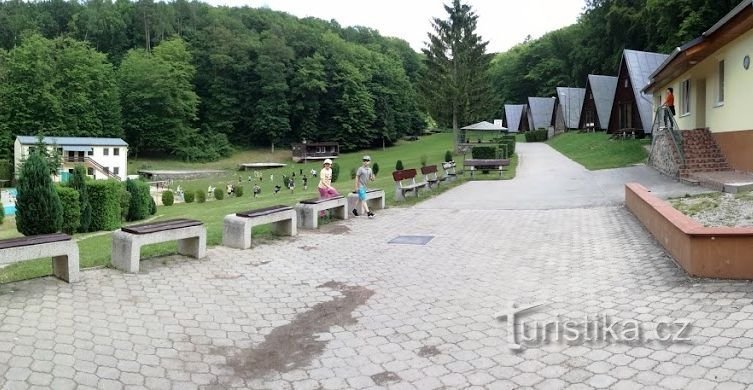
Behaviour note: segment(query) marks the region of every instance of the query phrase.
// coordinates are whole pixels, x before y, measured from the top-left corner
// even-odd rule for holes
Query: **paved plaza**
[[[544,145],[520,145],[520,176],[511,182],[468,183],[416,207],[384,210],[373,220],[358,218],[326,225],[317,231],[266,243],[245,251],[219,247],[209,249],[207,259],[197,260],[176,256],[145,260],[140,274],[125,274],[112,269],[84,270],[82,283],[70,285],[50,277],[0,286],[0,386],[4,389],[232,389],[434,389],[599,388],[738,389],[753,388],[753,287],[746,281],[694,280],[681,271],[621,204],[615,192],[620,177],[651,171],[637,167],[589,175]],[[583,323],[588,330],[590,319],[624,320],[612,338],[600,327],[565,341],[555,330],[540,337],[523,329],[508,335],[511,305],[542,304],[516,316],[519,326],[543,323]],[[657,176],[649,176],[648,186],[671,192],[698,191]],[[627,336],[628,320],[640,325],[640,340]],[[401,235],[403,240],[406,244],[389,243]],[[512,349],[511,335],[521,347]],[[662,323],[664,332],[653,332]]]

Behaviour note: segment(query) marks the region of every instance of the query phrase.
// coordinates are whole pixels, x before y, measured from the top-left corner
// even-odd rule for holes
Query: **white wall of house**
[[[85,157],[89,157],[100,165],[107,169],[122,180],[127,180],[127,160],[128,150],[127,146],[92,146],[92,152],[84,153]],[[29,148],[34,145],[22,145],[17,138],[14,144],[14,154],[15,166],[18,168],[29,153]],[[64,151],[62,156],[64,163],[62,169],[67,170],[72,169],[79,162],[64,162],[69,153]],[[96,179],[106,179],[107,177],[104,173],[88,170],[92,177]],[[53,146],[48,144],[48,150],[52,151]],[[57,148],[62,148],[58,144]]]

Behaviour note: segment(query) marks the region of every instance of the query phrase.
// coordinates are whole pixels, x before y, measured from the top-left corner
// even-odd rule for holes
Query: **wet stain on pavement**
[[[418,356],[423,357],[429,357],[438,355],[441,353],[436,346],[423,346],[417,352]]]
[[[372,375],[371,374],[371,378],[377,385],[381,386],[391,382],[399,382],[401,379],[396,373],[388,371],[383,372]]]

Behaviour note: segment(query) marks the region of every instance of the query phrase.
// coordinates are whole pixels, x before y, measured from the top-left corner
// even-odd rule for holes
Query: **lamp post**
[[[303,151],[303,159],[304,165],[307,161],[307,141],[304,137],[304,139],[302,139]]]

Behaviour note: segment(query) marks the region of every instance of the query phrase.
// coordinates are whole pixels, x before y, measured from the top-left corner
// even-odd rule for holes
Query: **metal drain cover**
[[[425,245],[431,241],[435,236],[428,236],[406,235],[401,235],[403,236],[398,236],[388,242],[388,243],[393,244],[398,244],[419,245]]]

